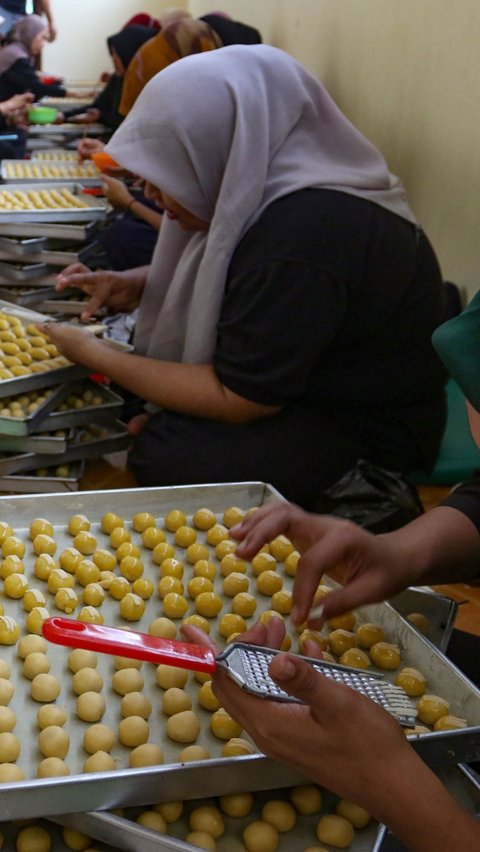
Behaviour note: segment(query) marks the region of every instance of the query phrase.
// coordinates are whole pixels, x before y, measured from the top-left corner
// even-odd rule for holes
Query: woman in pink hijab
[[[17,22],[8,37],[7,41],[0,49],[0,101],[6,100],[16,94],[31,92],[37,100],[47,95],[61,97],[67,94],[66,89],[59,83],[46,84],[42,82],[34,67],[35,58],[39,56],[43,46],[49,39],[49,28],[46,19],[38,15],[26,15]]]

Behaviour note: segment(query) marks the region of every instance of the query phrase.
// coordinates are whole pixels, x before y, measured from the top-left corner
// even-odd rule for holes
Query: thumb
[[[335,693],[340,686],[315,670],[312,665],[297,656],[289,654],[281,654],[274,657],[270,664],[269,673],[278,686],[290,695],[300,700],[303,704],[308,705],[315,719],[320,722],[331,716],[333,709],[338,703]]]

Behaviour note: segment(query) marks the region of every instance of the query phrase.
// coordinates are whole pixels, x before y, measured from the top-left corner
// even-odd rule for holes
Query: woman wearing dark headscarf
[[[262,43],[262,37],[259,31],[251,26],[238,21],[232,20],[229,16],[215,12],[214,13],[203,15],[200,19],[211,26],[222,40],[223,46],[238,44],[255,44]]]

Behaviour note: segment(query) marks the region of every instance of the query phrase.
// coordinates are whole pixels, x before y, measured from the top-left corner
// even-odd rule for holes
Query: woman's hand
[[[99,355],[105,347],[104,343],[96,338],[94,334],[82,329],[76,328],[69,324],[48,322],[43,324],[38,324],[39,330],[46,334],[64,356],[74,363],[81,364],[91,368],[95,368]]]
[[[102,173],[102,183],[105,196],[114,208],[125,211],[128,210],[130,203],[135,200],[134,196],[132,195],[123,181],[108,175]]]
[[[138,306],[143,288],[142,282],[130,271],[123,273],[108,271],[91,272],[84,264],[78,263],[69,266],[58,275],[56,289],[59,293],[70,287],[78,288],[91,297],[81,316],[82,321],[89,321],[101,307],[106,306],[112,312],[131,312]]]
[[[91,159],[93,153],[102,152],[106,144],[99,140],[87,137],[85,137],[78,141],[77,148],[79,163],[87,159]]]

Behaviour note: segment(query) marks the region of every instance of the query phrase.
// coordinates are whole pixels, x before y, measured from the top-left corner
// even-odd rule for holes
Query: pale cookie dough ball
[[[94,754],[98,751],[110,752],[116,742],[116,734],[111,728],[104,724],[99,723],[93,725],[86,730],[83,739],[83,744],[84,750],[90,754]]]
[[[0,763],[0,783],[8,783],[18,781],[25,780],[25,776],[21,768],[16,765],[12,763]]]
[[[316,813],[322,808],[322,795],[321,791],[316,785],[310,784],[299,785],[291,789],[289,795],[290,800],[296,809],[300,814],[308,816]]]
[[[5,678],[0,678],[0,706],[5,706],[9,704],[15,692],[15,686],[9,679]]]
[[[279,838],[278,833],[274,826],[261,820],[257,820],[249,824],[243,831],[243,838],[247,852],[274,852],[278,848]]]
[[[99,672],[94,668],[83,668],[74,674],[72,681],[72,686],[73,690],[77,695],[81,695],[86,692],[101,692],[103,685],[103,679]]]
[[[225,740],[229,740],[232,738],[239,737],[243,729],[227,712],[224,708],[221,708],[212,714],[210,723],[210,727],[214,735],[220,739]]]
[[[172,666],[161,664],[156,669],[155,676],[157,685],[164,689],[169,689],[175,687],[182,689],[185,685],[188,679],[188,671],[184,669]]]
[[[401,662],[400,649],[395,645],[385,642],[378,642],[369,649],[370,657],[374,665],[385,670],[394,670],[398,668]]]
[[[224,744],[222,751],[222,756],[227,757],[246,755],[256,753],[255,746],[245,739],[238,737],[233,737]]]
[[[108,753],[103,751],[99,751],[88,757],[84,763],[83,768],[84,773],[110,771],[116,769],[116,762],[112,756]]]
[[[185,842],[196,848],[207,850],[207,852],[216,852],[217,847],[215,839],[210,835],[204,832],[195,831],[190,833],[185,837]]]
[[[372,623],[364,623],[357,628],[355,632],[356,643],[358,647],[368,650],[374,645],[380,642],[384,641],[384,633],[383,629],[380,625]]]
[[[118,694],[124,696],[132,692],[138,692],[142,690],[144,686],[144,680],[142,674],[134,667],[123,669],[121,669],[115,672],[112,678],[112,687]]]
[[[61,758],[55,757],[48,757],[40,762],[37,768],[37,778],[69,776],[70,771],[66,763]]]
[[[212,805],[202,805],[192,810],[189,820],[190,829],[193,831],[203,831],[217,839],[223,835],[225,831],[225,827],[222,815],[218,809]]]
[[[360,806],[346,799],[341,799],[336,806],[336,814],[345,818],[351,823],[353,827],[359,829],[365,827],[371,819],[370,813]]]
[[[183,801],[174,801],[172,802],[160,803],[152,806],[155,811],[161,814],[167,823],[172,823],[180,819],[183,811]]]
[[[43,729],[38,736],[38,742],[39,748],[44,757],[57,757],[63,759],[68,752],[70,745],[70,738],[67,732],[63,727],[52,725]]]
[[[45,654],[48,647],[47,641],[41,636],[34,634],[30,634],[25,636],[18,642],[17,653],[20,658],[25,659],[30,653],[40,653]]]
[[[84,721],[91,722],[99,722],[105,713],[106,706],[105,699],[101,694],[93,692],[86,692],[78,697],[76,705],[76,713],[78,717]]]
[[[33,678],[31,685],[31,695],[34,700],[44,703],[48,702],[55,701],[60,693],[60,685],[56,677],[47,673],[40,673]]]
[[[293,806],[288,802],[279,800],[271,800],[265,804],[262,810],[262,819],[275,827],[278,832],[288,832],[294,828],[297,820],[296,812]]]
[[[178,758],[179,762],[193,762],[201,760],[206,760],[211,758],[210,752],[204,747],[200,745],[189,745],[181,751]]]
[[[2,761],[10,763],[14,763],[19,757],[21,748],[18,738],[11,732],[2,732],[0,735],[0,753]]]
[[[75,649],[68,655],[68,666],[71,672],[76,673],[82,669],[87,668],[96,668],[98,662],[98,658],[95,652],[84,649]]]
[[[254,803],[254,799],[251,793],[246,792],[244,793],[230,794],[219,797],[219,803],[222,810],[226,815],[231,817],[240,818],[247,816],[252,809]]]
[[[404,667],[397,675],[394,682],[403,689],[408,696],[413,697],[419,696],[425,693],[426,687],[426,680],[422,673],[416,669],[411,667]]]
[[[118,733],[120,742],[124,745],[130,747],[136,747],[147,742],[149,737],[150,729],[149,725],[146,720],[139,716],[130,716],[123,719],[118,726]]]
[[[68,717],[66,709],[58,705],[47,704],[41,707],[40,707],[37,713],[37,725],[42,730],[50,726],[63,726],[66,722]]]
[[[14,711],[9,708],[5,706],[1,705],[0,708],[0,733],[7,732],[11,732],[15,728],[16,722],[16,715]]]
[[[439,696],[431,694],[425,694],[419,699],[417,706],[417,713],[419,721],[420,721],[427,725],[434,725],[440,718],[449,714],[450,707],[448,701]]]
[[[190,743],[196,740],[200,732],[200,722],[196,714],[190,710],[185,710],[169,717],[166,727],[168,737],[176,742],[185,743]]]
[[[164,761],[164,753],[162,748],[155,744],[146,742],[133,749],[129,758],[129,765],[133,768],[145,766],[153,766],[162,765]]]
[[[140,691],[133,691],[135,692],[128,693],[122,698],[121,703],[120,710],[122,717],[135,716],[139,716],[146,720],[150,717],[152,710],[152,705],[150,699]]]
[[[115,656],[113,659],[113,663],[115,670],[118,670],[130,668],[141,669],[143,664],[141,660],[137,660],[130,658],[122,656]]]
[[[163,817],[160,814],[153,810],[143,811],[137,818],[135,822],[147,828],[160,833],[165,834],[167,830],[167,824]]]
[[[171,716],[186,710],[190,710],[192,706],[192,699],[183,689],[175,687],[171,687],[164,692],[162,700],[162,710],[166,715]]]
[[[0,658],[0,677],[3,678],[8,679],[11,675],[11,670],[10,666],[7,662],[6,660]],[[18,654],[18,650],[17,648],[17,652]]]
[[[23,664],[22,671],[23,676],[31,680],[37,675],[41,673],[47,673],[50,671],[51,665],[49,660],[45,654],[40,652],[32,652],[26,656]]]
[[[348,848],[354,840],[355,834],[354,828],[348,820],[340,816],[332,814],[328,814],[320,819],[317,825],[316,831],[319,841],[338,848]]]
[[[199,705],[203,708],[212,712],[217,711],[221,705],[219,700],[212,690],[212,681],[210,680],[202,684],[197,694],[197,698]]]
[[[62,838],[67,848],[73,850],[76,852],[82,852],[91,848],[92,838],[76,830],[68,828],[62,828]]]
[[[16,839],[16,848],[17,852],[49,852],[52,846],[52,840],[48,831],[42,827],[38,826],[30,826],[21,830]]]

